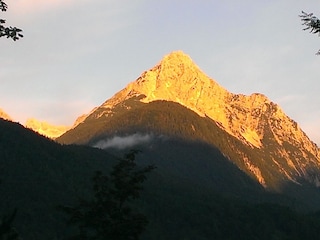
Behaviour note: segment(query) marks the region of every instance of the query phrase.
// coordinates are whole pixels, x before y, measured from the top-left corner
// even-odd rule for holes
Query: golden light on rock
[[[276,141],[277,145],[282,148],[283,144],[298,149],[303,149],[300,155],[294,163],[290,162],[288,153],[289,149],[284,150],[284,153],[278,157],[286,160],[286,161],[274,159],[274,164],[279,165],[279,169],[287,176],[289,180],[295,182],[295,178],[304,175],[308,178],[307,174],[304,170],[305,165],[311,165],[317,168],[320,167],[320,153],[319,149],[307,136],[294,121],[287,116],[278,105],[270,101],[264,94],[254,93],[250,95],[236,94],[229,92],[212,79],[207,76],[192,60],[189,56],[180,51],[176,51],[164,57],[162,61],[154,67],[149,70],[142,73],[140,77],[109,99],[99,107],[99,114],[98,118],[102,116],[112,114],[112,109],[118,104],[133,97],[143,96],[140,101],[147,103],[157,100],[173,101],[179,103],[195,112],[202,117],[207,117],[216,122],[219,127],[251,148],[255,148],[262,151],[266,148],[270,138]],[[247,156],[243,156],[243,163],[246,169],[254,175],[261,185],[266,186],[266,182],[261,169],[253,164]],[[310,181],[314,182],[315,181],[311,176]]]
[[[289,118],[279,106],[260,93],[254,93],[250,95],[236,94],[229,92],[208,76],[195,64],[189,56],[180,51],[176,51],[166,56],[154,67],[142,73],[135,81],[130,83],[122,90],[106,101],[99,107],[93,110],[88,114],[79,118],[74,127],[76,129],[76,124],[90,124],[94,118],[107,118],[117,114],[114,110],[117,106],[125,101],[135,97],[145,103],[160,100],[176,102],[196,113],[201,117],[209,118],[219,127],[237,140],[233,142],[228,142],[219,150],[227,152],[233,156],[225,155],[232,161],[232,157],[237,159],[236,165],[242,170],[254,178],[264,187],[281,191],[281,182],[270,181],[278,174],[295,184],[299,184],[299,179],[307,179],[310,183],[320,186],[320,176],[313,174],[314,169],[320,170],[320,151],[316,144],[312,142],[295,121]],[[197,128],[193,125],[189,125],[190,129],[196,133]],[[242,151],[238,147],[243,144],[246,151]],[[87,116],[90,116],[90,121],[86,122]],[[252,155],[251,151],[257,153]],[[267,170],[274,167],[272,171]]]
[[[26,127],[33,130],[38,133],[47,137],[54,139],[60,136],[68,130],[70,129],[70,127],[64,126],[56,126],[43,121],[39,121],[35,119],[28,119],[25,125],[25,127]]]

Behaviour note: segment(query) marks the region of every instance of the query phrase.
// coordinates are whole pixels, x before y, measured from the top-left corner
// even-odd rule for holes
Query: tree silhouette
[[[6,27],[4,24],[6,23],[6,20],[2,19],[0,19],[0,37],[5,37],[13,39],[14,41],[18,40],[18,39],[23,37],[22,33],[21,35],[22,30],[18,28],[9,26],[10,27]],[[0,10],[3,12],[7,11],[8,7],[6,3],[4,1],[0,0]]]
[[[303,22],[302,25],[307,26],[302,30],[310,30],[310,33],[316,34],[318,33],[320,37],[320,20],[311,13],[307,13],[303,11],[302,10],[302,14],[298,16],[300,17],[302,22]],[[317,53],[317,55],[320,55],[320,49]]]
[[[64,206],[59,208],[69,215],[69,224],[74,225],[79,229],[78,233],[68,239],[93,239],[97,240],[101,239],[134,240],[138,240],[140,235],[144,230],[148,222],[145,216],[135,210],[132,204],[132,200],[139,198],[140,194],[143,189],[142,184],[146,179],[146,174],[155,168],[151,165],[138,170],[135,161],[135,155],[138,151],[132,151],[125,155],[123,159],[119,159],[118,163],[114,166],[109,176],[103,175],[101,171],[96,172],[93,178],[93,185],[94,197],[90,200],[86,200],[80,199],[78,204],[74,207],[68,207]]]

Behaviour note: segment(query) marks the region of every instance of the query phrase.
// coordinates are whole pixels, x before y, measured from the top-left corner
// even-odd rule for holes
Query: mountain
[[[24,240],[66,239],[75,229],[67,223],[66,216],[57,210],[57,205],[74,206],[79,199],[91,199],[93,194],[91,180],[96,170],[108,174],[120,155],[133,148],[141,150],[136,159],[139,168],[153,163],[157,168],[148,174],[140,198],[133,201],[131,206],[138,209],[149,219],[149,224],[142,236],[141,240],[184,239],[309,239],[317,239],[320,233],[320,214],[319,210],[320,194],[316,180],[319,174],[316,155],[317,148],[303,133],[299,127],[294,124],[295,129],[291,129],[290,121],[283,116],[283,121],[287,121],[286,131],[273,129],[283,123],[274,124],[275,112],[280,112],[279,106],[265,100],[265,107],[260,110],[260,115],[251,116],[250,107],[232,103],[239,108],[228,122],[217,121],[206,113],[183,104],[184,91],[187,83],[183,83],[174,91],[182,90],[175,93],[180,102],[160,98],[159,81],[179,82],[181,77],[191,69],[190,74],[200,75],[199,70],[183,52],[175,52],[167,57],[154,68],[144,73],[137,81],[130,84],[131,90],[126,88],[100,106],[78,119],[74,127],[54,141],[16,123],[0,119],[0,222],[6,214],[10,214],[17,208],[17,214],[12,225]],[[246,122],[241,117],[245,112],[258,123],[255,129],[260,129],[261,138],[259,143],[255,134],[242,136],[240,130],[233,129],[237,119]],[[141,84],[145,75],[153,76],[151,72],[162,67],[163,63],[166,68],[166,77],[155,76],[156,84],[154,91],[143,91],[138,89],[152,89],[147,77]],[[217,86],[215,95],[224,90],[210,79],[200,78],[207,82],[204,86]],[[165,62],[172,57],[182,59],[180,64],[169,65]],[[214,94],[203,107],[210,110],[209,104],[218,102]],[[215,107],[216,111],[228,113],[227,109]],[[231,103],[225,102],[225,107],[232,110]],[[163,97],[169,98],[163,86]],[[299,142],[298,135],[306,142]],[[250,98],[242,95],[243,99]]]
[[[90,113],[81,124],[70,130],[57,139],[58,142],[67,143],[85,144],[104,148],[112,146],[112,141],[127,141],[129,136],[145,136],[152,133],[156,137],[165,136],[204,142],[217,149],[241,170],[268,190],[278,192],[286,192],[299,198],[296,193],[310,188],[312,193],[317,192],[320,185],[320,160],[319,149],[316,144],[312,142],[295,121],[289,118],[278,105],[270,101],[266,96],[256,93],[249,96],[230,93],[216,82],[204,74],[189,56],[178,50],[166,56],[153,68],[142,73],[140,77]]]
[[[151,145],[143,145],[144,149],[137,157],[137,163],[140,167],[152,163],[157,163],[157,168],[148,174],[140,200],[132,203],[134,208],[139,208],[148,218],[149,224],[141,239],[145,240],[180,239],[237,239],[242,235],[247,239],[276,239],[316,239],[320,232],[319,213],[306,214],[298,212],[273,203],[282,201],[285,206],[292,200],[283,196],[263,192],[263,188],[256,183],[223,156],[219,151],[205,143],[172,139],[159,138],[153,140]],[[109,172],[116,159],[113,155],[101,150],[84,146],[66,145],[61,145],[24,127],[20,124],[0,119],[0,169],[1,173],[0,196],[0,219],[17,208],[17,214],[13,222],[13,226],[17,231],[22,239],[28,240],[57,239],[65,239],[75,230],[67,222],[65,216],[56,209],[59,205],[74,206],[79,198],[92,198],[92,187],[90,181],[95,171]],[[159,158],[153,155],[155,151],[165,153]],[[245,195],[250,203],[240,200],[240,195]],[[227,189],[232,190],[233,198],[225,194]],[[222,174],[213,174],[211,169],[216,169]]]
[[[12,120],[12,118],[0,108],[0,118],[7,120],[13,121]]]
[[[26,121],[25,126],[26,127],[35,131],[42,135],[43,135],[52,139],[54,139],[60,136],[68,130],[70,129],[70,127],[64,126],[59,126],[53,125],[44,121],[40,121],[36,119],[31,118]]]

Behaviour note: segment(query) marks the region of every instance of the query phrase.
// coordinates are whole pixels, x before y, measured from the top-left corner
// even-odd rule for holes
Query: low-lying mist
[[[92,146],[94,147],[104,149],[112,148],[121,149],[129,148],[139,144],[150,142],[153,138],[153,134],[144,134],[136,133],[131,135],[125,136],[113,136],[113,137],[98,141],[97,143]]]

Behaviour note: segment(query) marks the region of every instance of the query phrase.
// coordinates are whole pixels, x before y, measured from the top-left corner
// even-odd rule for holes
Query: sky
[[[16,26],[23,29],[24,38],[16,42],[5,38],[0,38],[0,107],[15,120],[23,124],[29,117],[59,125],[72,125],[77,117],[100,105],[131,82],[137,79],[141,73],[153,67],[166,55],[175,50],[181,50],[190,56],[194,61],[206,74],[232,93],[250,94],[261,93],[280,106],[289,117],[296,121],[312,140],[320,146],[320,56],[314,55],[320,48],[320,37],[303,30],[299,16],[302,10],[320,17],[320,0],[190,0],[58,0],[5,0],[9,7],[7,12],[0,12],[0,18],[7,19],[7,25]]]

